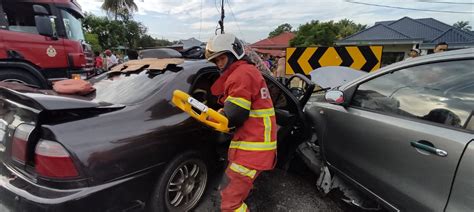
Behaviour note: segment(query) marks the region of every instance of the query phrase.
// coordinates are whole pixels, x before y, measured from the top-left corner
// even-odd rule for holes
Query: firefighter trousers
[[[221,212],[229,212],[233,211],[244,212],[249,211],[246,204],[244,202],[253,186],[253,183],[261,171],[257,170],[253,170],[243,166],[236,163],[230,162],[225,172],[221,186],[220,190],[221,198]]]

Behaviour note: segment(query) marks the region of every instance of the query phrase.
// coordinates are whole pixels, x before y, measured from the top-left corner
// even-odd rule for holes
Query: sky
[[[458,21],[468,21],[474,30],[474,0],[468,0],[336,0],[225,0],[225,32],[234,34],[240,38],[250,43],[263,39],[280,24],[289,23],[296,29],[300,25],[313,20],[325,21],[346,19],[350,19],[356,23],[365,24],[372,27],[376,21],[396,20],[406,16],[413,18],[434,18],[450,25]],[[202,41],[207,41],[215,32],[220,15],[220,0],[134,0],[140,10],[134,14],[134,19],[143,23],[148,29],[148,34],[159,39],[164,38],[172,41],[194,37]],[[103,16],[107,15],[99,8],[104,0],[78,0],[84,11]],[[366,4],[375,4],[394,7],[400,7],[427,10],[446,11],[450,12],[416,11],[368,5]]]

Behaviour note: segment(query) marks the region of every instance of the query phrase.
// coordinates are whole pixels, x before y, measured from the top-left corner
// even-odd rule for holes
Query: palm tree
[[[123,15],[124,11],[130,14],[138,10],[138,6],[135,4],[134,0],[104,0],[104,2],[101,7],[101,8],[109,14],[113,14],[115,18],[114,20],[117,20],[118,15]]]
[[[473,27],[469,26],[469,21],[460,21],[456,22],[454,25],[453,23],[453,27],[466,31],[470,31],[472,28]]]

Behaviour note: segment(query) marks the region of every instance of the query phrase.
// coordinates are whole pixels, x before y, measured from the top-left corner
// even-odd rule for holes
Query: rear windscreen
[[[93,86],[96,90],[95,95],[92,101],[97,102],[104,102],[116,104],[131,105],[142,101],[159,91],[159,90],[173,79],[174,79],[177,73],[176,72],[168,71],[158,74],[149,74],[147,70],[144,70],[139,73],[123,74],[102,79],[94,83]]]

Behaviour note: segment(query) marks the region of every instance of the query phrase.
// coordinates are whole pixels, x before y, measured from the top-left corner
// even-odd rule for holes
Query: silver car
[[[391,65],[315,96],[320,101],[310,101],[305,108],[305,114],[313,126],[313,139],[300,145],[299,152],[309,167],[319,174],[318,187],[326,193],[338,187],[346,196],[346,201],[362,207],[382,207],[395,211],[474,211],[474,133],[474,49],[467,49],[434,54],[413,59]],[[376,200],[371,203],[366,200]]]

